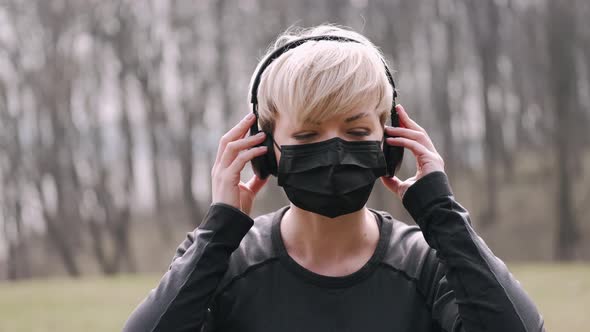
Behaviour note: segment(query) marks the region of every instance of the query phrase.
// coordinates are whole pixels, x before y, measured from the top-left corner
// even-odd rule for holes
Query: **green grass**
[[[79,280],[60,279],[38,280],[14,283],[0,283],[0,332],[31,332],[54,331],[66,332],[75,331],[91,332],[98,331],[120,331],[126,318],[133,309],[158,281],[160,276],[125,276],[110,278],[86,278]],[[521,282],[538,305],[545,319],[547,331],[556,332],[584,331],[590,324],[590,265],[569,265],[509,264],[512,271]]]
[[[540,265],[524,265],[508,264],[511,270],[538,306],[545,320],[546,330],[550,332],[564,332],[568,331],[577,332],[587,331],[590,324],[590,265],[574,265],[562,264]]]
[[[111,278],[86,278],[77,280],[61,279],[40,280],[0,284],[0,332],[34,332],[57,331],[63,332],[78,331],[86,332],[103,331],[121,331],[125,319],[133,309],[158,281],[160,276],[124,276]]]

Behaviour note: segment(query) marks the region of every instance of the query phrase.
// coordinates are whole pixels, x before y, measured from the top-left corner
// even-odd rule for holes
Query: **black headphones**
[[[257,93],[263,71],[277,58],[284,53],[310,40],[326,40],[361,43],[359,41],[347,37],[327,35],[320,35],[303,38],[292,41],[275,50],[269,55],[261,66],[252,85],[251,100],[253,111],[256,117],[256,122],[250,127],[250,135],[255,135],[260,131],[258,127],[258,108]],[[256,157],[251,161],[254,172],[260,179],[266,179],[270,174],[277,176],[277,159],[274,150],[272,134],[267,132],[266,138],[259,146],[266,146],[268,150],[266,154]],[[383,151],[387,166],[387,176],[392,177],[400,168],[403,157],[404,148],[400,146],[391,146],[384,141],[388,136],[384,133]],[[391,126],[395,127],[399,127],[399,119],[395,109],[395,100],[397,93],[393,79],[388,67],[384,60],[382,60],[384,65],[387,77],[393,88],[393,97],[392,106],[390,110]]]

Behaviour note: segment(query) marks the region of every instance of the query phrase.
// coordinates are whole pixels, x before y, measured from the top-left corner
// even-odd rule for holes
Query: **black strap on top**
[[[252,86],[251,97],[251,102],[253,105],[253,112],[258,119],[258,108],[257,93],[263,71],[277,58],[284,53],[310,40],[318,41],[321,40],[326,40],[361,43],[361,42],[351,38],[342,36],[326,35],[321,35],[317,36],[312,36],[299,39],[289,42],[273,51],[266,59],[259,69]],[[385,61],[382,59],[388,79],[393,88],[393,97],[391,111],[391,117],[395,117],[395,99],[397,96],[397,92],[393,78]]]

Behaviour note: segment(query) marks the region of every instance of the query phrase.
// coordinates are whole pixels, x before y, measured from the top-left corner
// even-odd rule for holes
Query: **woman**
[[[454,198],[444,170],[444,163],[425,130],[412,120],[401,105],[394,106],[400,121],[395,127],[384,126],[396,93],[383,68],[383,57],[377,48],[361,34],[335,26],[325,25],[310,29],[283,33],[269,52],[297,39],[326,35],[346,37],[357,41],[312,40],[304,42],[278,56],[261,75],[259,91],[254,90],[261,109],[247,116],[222,137],[212,171],[213,201],[203,221],[178,248],[167,273],[129,317],[124,331],[469,331],[544,331],[543,320],[535,306],[501,260],[496,257],[473,230],[468,212]],[[276,155],[276,174],[291,203],[277,211],[253,219],[249,216],[254,198],[267,181],[256,175],[246,183],[240,183],[240,173],[249,161]],[[409,226],[395,219],[388,213],[367,208],[365,204],[377,177],[400,200],[419,226]],[[404,181],[387,175],[391,157],[382,151],[382,144],[408,149],[417,158],[416,175]],[[256,132],[258,122],[263,131],[246,137],[249,130]],[[260,165],[254,163],[257,174],[261,174]]]

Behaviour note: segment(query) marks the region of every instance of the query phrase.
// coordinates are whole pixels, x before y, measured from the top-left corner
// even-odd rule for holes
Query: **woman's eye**
[[[368,136],[371,134],[370,131],[366,130],[356,130],[354,131],[349,131],[349,134],[355,136],[359,137]]]
[[[314,132],[305,132],[303,133],[299,133],[292,135],[293,138],[297,140],[302,141],[313,139],[315,137],[317,137],[318,133]],[[348,135],[356,137],[363,137],[371,135],[371,131],[367,129],[357,129],[355,130],[349,130],[347,133]]]
[[[309,139],[317,135],[315,134],[317,133],[304,133],[300,134],[294,134],[293,137],[294,138],[297,140],[304,140]]]

